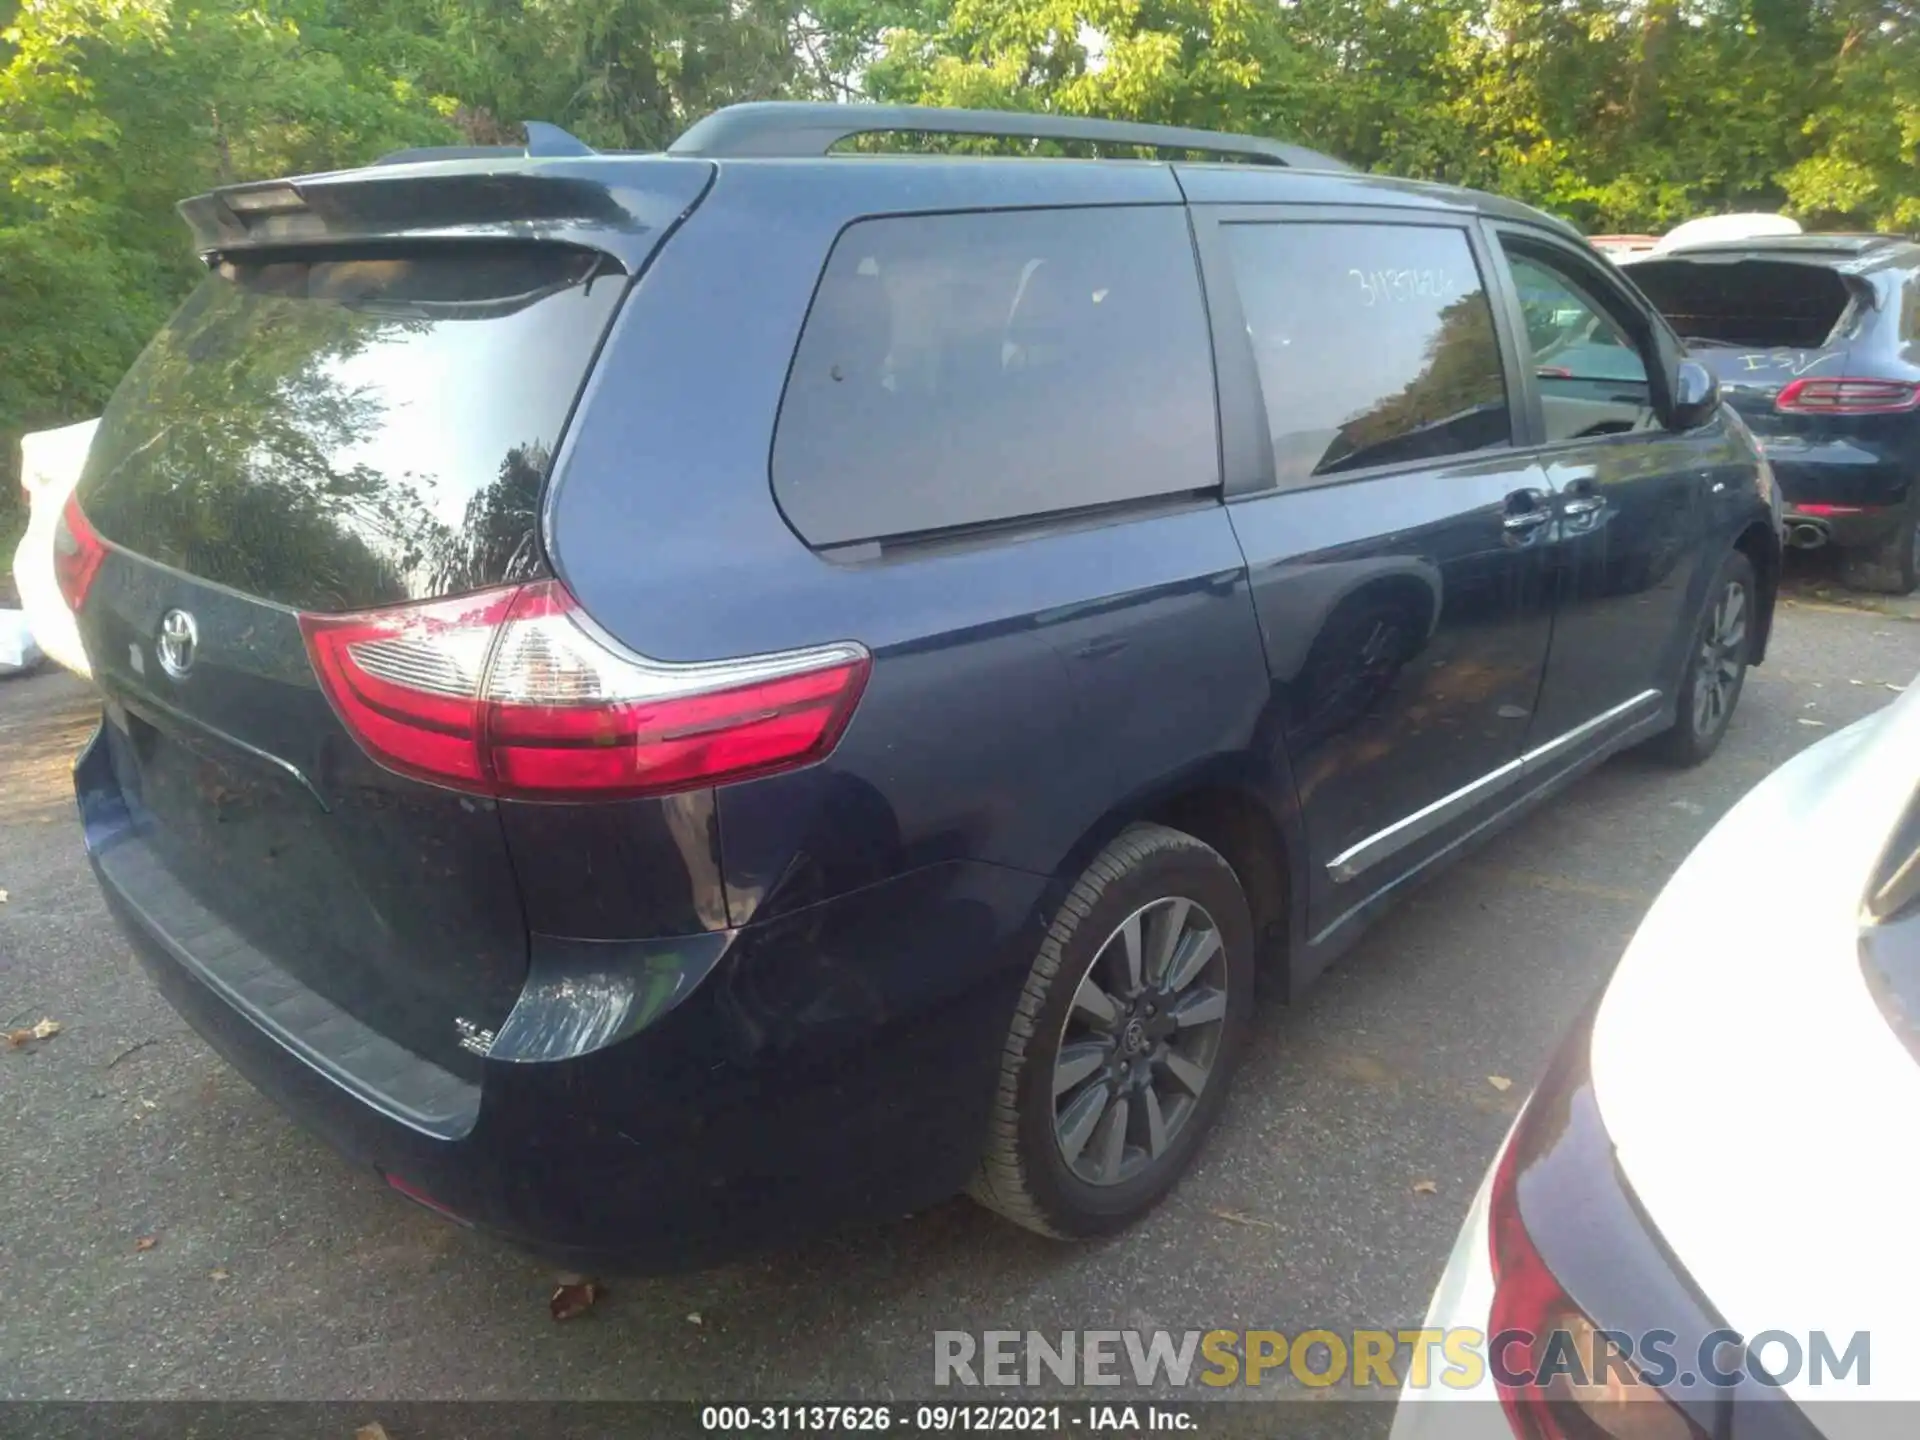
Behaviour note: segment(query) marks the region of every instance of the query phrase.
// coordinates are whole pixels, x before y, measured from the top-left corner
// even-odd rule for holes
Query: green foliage
[[[332,18],[317,4],[293,4],[281,10],[245,7],[224,0],[26,0],[0,39],[0,409],[5,483],[13,489],[17,433],[95,415],[139,348],[191,285],[198,267],[172,206],[181,198],[235,180],[357,163],[397,144],[448,138],[453,132],[407,80],[354,65],[350,49],[330,43]]]
[[[1596,229],[1657,230],[1699,213],[1780,207],[1822,227],[1920,230],[1920,19],[1909,0],[809,0],[0,0],[0,481],[10,502],[16,434],[93,415],[198,269],[172,208],[179,198],[231,181],[357,164],[391,147],[451,140],[511,142],[521,118],[549,119],[604,148],[657,148],[707,110],[736,100],[794,95],[989,106],[1135,118],[1296,138],[1377,170],[1496,188]]]

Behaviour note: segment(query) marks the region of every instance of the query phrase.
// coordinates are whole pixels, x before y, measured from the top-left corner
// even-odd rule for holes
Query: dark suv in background
[[[1042,116],[755,105],[710,116],[663,155],[599,155],[542,126],[525,152],[409,155],[358,171],[231,187],[182,205],[210,272],[119,387],[60,537],[62,577],[106,704],[76,777],[87,843],[106,896],[166,994],[238,1069],[399,1191],[442,1212],[579,1260],[654,1268],[698,1263],[840,1221],[891,1218],[964,1189],[1025,1226],[1066,1237],[1116,1229],[1169,1190],[1220,1111],[1262,980],[1285,998],[1329,963],[1395,891],[1617,749],[1647,740],[1681,763],[1710,753],[1767,638],[1779,557],[1763,464],[1666,325],[1564,224],[1493,197],[1354,174],[1328,158],[1272,141]],[[1209,159],[995,159],[827,154],[843,138],[898,130],[1008,136]],[[1604,381],[1560,373],[1530,339],[1522,288],[1632,357]]]
[[[1632,263],[1627,273],[1688,341],[1691,353],[1717,373],[1724,396],[1753,430],[1777,476],[1786,502],[1788,543],[1801,548],[1840,547],[1843,578],[1855,588],[1905,595],[1920,585],[1920,243],[1885,235],[1808,235],[1698,244]]]

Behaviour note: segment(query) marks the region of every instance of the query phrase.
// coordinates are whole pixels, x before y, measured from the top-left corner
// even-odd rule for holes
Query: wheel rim
[[[1114,929],[1079,980],[1061,1035],[1051,1079],[1055,1142],[1071,1173],[1097,1187],[1124,1184],[1161,1160],[1191,1118],[1219,1057],[1228,1000],[1228,974],[1222,934],[1204,906],[1183,897],[1167,897],[1141,907]]]
[[[1745,665],[1748,613],[1747,588],[1736,579],[1727,583],[1707,617],[1697,658],[1693,698],[1693,724],[1696,735],[1708,736],[1725,724],[1738,689]]]

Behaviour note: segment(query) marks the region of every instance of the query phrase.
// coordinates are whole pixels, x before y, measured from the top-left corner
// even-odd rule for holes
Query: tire
[[[1840,558],[1843,583],[1849,588],[1867,592],[1905,596],[1920,586],[1920,480],[1916,480],[1913,494],[1902,518],[1891,533],[1875,546],[1843,550]]]
[[[1059,1239],[1087,1238],[1120,1230],[1156,1205],[1183,1175],[1218,1116],[1252,1018],[1255,938],[1246,897],[1233,870],[1216,851],[1184,832],[1144,823],[1125,830],[1089,865],[1064,900],[1036,957],[1013,1017],[1002,1057],[988,1143],[969,1191],[976,1200],[1017,1224]],[[1128,927],[1138,941],[1141,989],[1136,999],[1126,993]],[[1097,1004],[1075,1004],[1087,979],[1095,983],[1109,1012],[1096,1019]]]
[[[1739,699],[1751,654],[1758,593],[1754,568],[1743,552],[1731,551],[1722,562],[1693,631],[1679,693],[1678,713],[1673,726],[1649,743],[1648,751],[1658,759],[1681,768],[1701,764],[1718,748]],[[1703,694],[1702,685],[1713,685],[1717,675],[1718,702]],[[1737,605],[1729,598],[1736,589],[1740,595]]]

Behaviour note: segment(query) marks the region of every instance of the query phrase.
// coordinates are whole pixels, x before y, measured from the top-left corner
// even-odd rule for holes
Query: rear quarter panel
[[[1095,524],[1063,525],[1005,540],[845,561],[815,554],[790,529],[773,502],[768,467],[775,419],[802,321],[830,247],[844,224],[871,214],[1032,205],[1179,204],[1180,192],[1165,167],[865,161],[830,165],[723,164],[710,196],[644,275],[610,338],[554,486],[546,525],[556,569],[594,617],[621,641],[657,659],[706,659],[857,639],[875,653],[875,672],[851,726],[831,760],[806,771],[722,789],[716,810],[732,923],[765,919],[920,868],[963,859],[1050,876],[1063,869],[1137,797],[1148,797],[1209,756],[1247,747],[1267,689],[1240,551],[1221,506],[1203,501]]]

